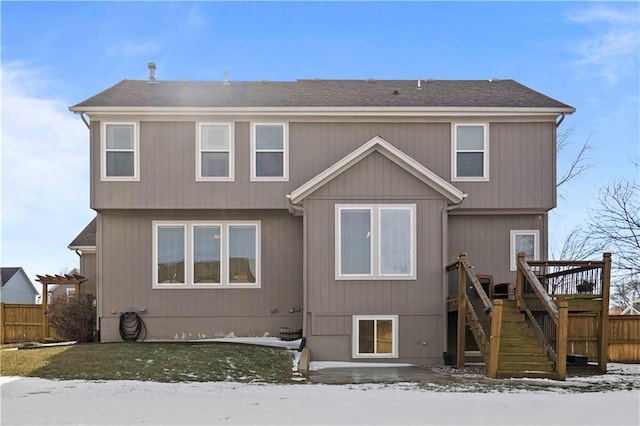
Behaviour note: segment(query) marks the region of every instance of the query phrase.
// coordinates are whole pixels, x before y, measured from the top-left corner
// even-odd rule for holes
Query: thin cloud
[[[124,56],[128,57],[139,56],[143,56],[157,53],[160,49],[160,44],[153,41],[133,42],[135,41],[124,41],[116,45],[108,46],[107,47],[106,51],[109,56]]]
[[[28,273],[57,273],[61,267],[75,265],[47,265],[47,261],[69,257],[67,245],[91,215],[88,204],[88,131],[79,118],[68,112],[68,105],[60,100],[51,99],[35,94],[36,89],[52,85],[37,70],[27,67],[25,63],[13,62],[2,66],[2,200],[2,261],[3,265],[24,266]]]
[[[586,26],[587,36],[572,43],[571,51],[575,57],[573,62],[579,69],[581,75],[594,75],[602,77],[611,85],[615,84],[618,80],[637,71],[637,64],[640,33],[639,29],[638,6],[633,4],[630,11],[626,9],[619,9],[601,5],[591,5],[584,9],[574,9],[567,17],[568,21],[577,25]]]

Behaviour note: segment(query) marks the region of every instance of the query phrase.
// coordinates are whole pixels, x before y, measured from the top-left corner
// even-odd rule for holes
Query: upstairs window
[[[452,176],[452,180],[457,181],[484,181],[488,180],[488,156],[486,130],[486,125],[482,124],[454,124],[454,130]]]
[[[251,154],[252,158],[251,170],[252,174],[252,180],[257,181],[286,181],[288,177],[288,143],[287,126],[282,123],[254,123],[252,131],[252,150]]]
[[[416,244],[415,227],[415,205],[390,205],[356,205],[348,206],[338,205],[336,216],[336,279],[415,279],[415,248]]]
[[[136,123],[104,123],[102,127],[101,156],[102,169],[101,176],[102,180],[139,180],[139,147],[137,129]]]
[[[530,260],[539,260],[540,256],[539,249],[539,230],[511,230],[510,235],[511,270],[512,271],[517,271],[517,263],[518,253],[523,252],[525,255],[525,259]]]
[[[197,163],[197,173],[196,180],[219,181],[233,181],[234,177],[234,164],[232,124],[206,123],[200,123],[198,132]]]

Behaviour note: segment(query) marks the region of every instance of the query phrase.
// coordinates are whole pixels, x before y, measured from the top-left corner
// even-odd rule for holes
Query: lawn
[[[0,376],[20,376],[53,379],[122,380],[136,380],[162,382],[197,382],[220,381],[271,383],[291,383],[295,381],[292,369],[292,353],[281,349],[246,345],[211,343],[146,343],[133,343],[81,344],[70,346],[47,347],[25,350],[3,350],[0,355]]]

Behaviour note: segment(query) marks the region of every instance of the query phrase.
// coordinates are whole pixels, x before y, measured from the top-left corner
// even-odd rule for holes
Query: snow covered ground
[[[518,424],[575,425],[640,425],[640,365],[610,364],[610,374],[573,378],[564,383],[526,380],[491,382],[502,386],[448,386],[444,384],[433,386],[417,383],[350,385],[329,385],[309,384],[275,385],[224,383],[164,383],[125,381],[92,382],[86,381],[56,381],[32,378],[0,377],[1,410],[0,421],[4,425],[113,424],[221,424],[225,425],[248,424],[447,424],[514,425]]]

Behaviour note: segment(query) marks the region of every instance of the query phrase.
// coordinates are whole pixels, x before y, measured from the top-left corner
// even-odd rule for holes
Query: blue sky
[[[65,248],[94,215],[89,208],[88,161],[88,132],[80,118],[66,109],[124,79],[147,79],[147,62],[157,62],[156,77],[161,80],[221,80],[227,70],[230,80],[294,80],[298,78],[353,79],[429,79],[513,79],[577,108],[577,112],[565,120],[559,132],[573,127],[572,144],[559,157],[560,174],[582,143],[590,138],[590,158],[595,167],[577,180],[562,187],[558,207],[550,215],[551,251],[560,244],[569,230],[583,221],[585,210],[595,205],[598,187],[620,177],[637,178],[631,159],[638,159],[640,147],[640,53],[640,2],[417,2],[399,3],[377,2],[252,3],[188,2],[1,2],[2,152],[2,227],[0,259],[1,266],[23,266],[29,275],[55,273],[78,264],[77,255]]]

